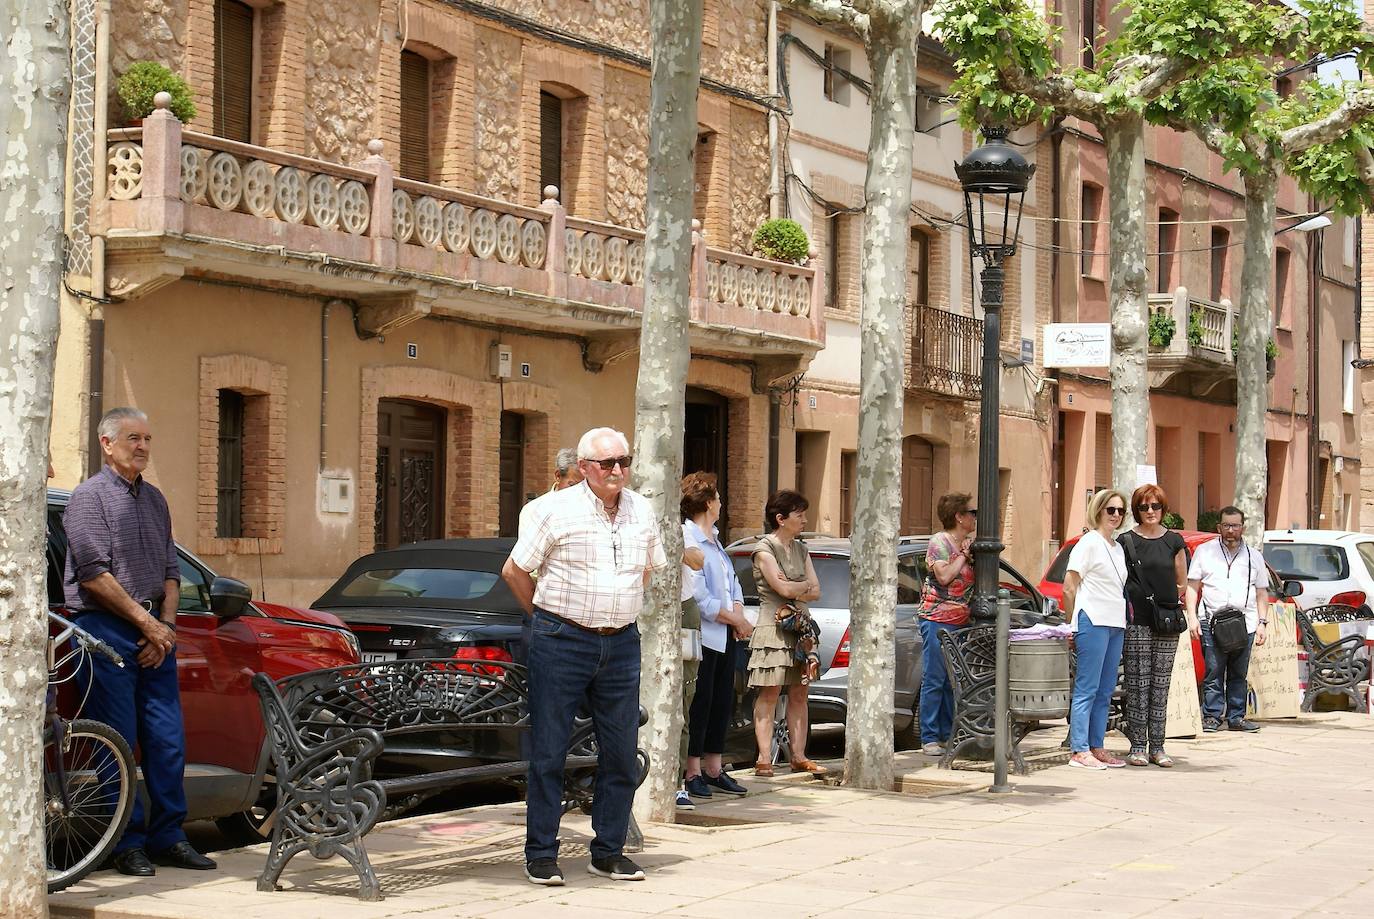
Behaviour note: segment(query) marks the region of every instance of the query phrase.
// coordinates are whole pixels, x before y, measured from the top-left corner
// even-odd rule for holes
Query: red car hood
[[[268,617],[345,629],[347,628],[343,621],[331,613],[309,609],[292,607],[257,601],[253,601],[253,605]]]

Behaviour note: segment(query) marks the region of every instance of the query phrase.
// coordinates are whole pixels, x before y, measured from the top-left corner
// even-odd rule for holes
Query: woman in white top
[[[1099,491],[1089,500],[1087,518],[1092,529],[1082,535],[1070,554],[1064,585],[1064,607],[1072,612],[1076,655],[1076,669],[1070,720],[1070,766],[1094,769],[1123,767],[1126,763],[1105,750],[1104,741],[1111,698],[1116,686],[1126,626],[1125,582],[1127,570],[1124,552],[1113,536],[1123,523],[1128,502],[1124,494],[1114,488]]]

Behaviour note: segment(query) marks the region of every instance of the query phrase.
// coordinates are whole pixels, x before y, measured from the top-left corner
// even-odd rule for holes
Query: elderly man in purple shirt
[[[85,629],[110,644],[130,664],[122,669],[94,655],[86,715],[115,727],[132,748],[137,744],[150,805],[147,811],[137,795],[129,823],[111,858],[114,867],[123,874],[146,878],[155,874],[154,864],[208,871],[217,865],[191,847],[181,827],[188,813],[184,790],[185,740],[179,696],[175,651],[180,572],[167,503],[160,490],[143,479],[152,441],[146,414],[133,408],[115,408],[104,415],[97,430],[107,465],[73,491],[63,518],[68,541],[64,580],[66,603]]]

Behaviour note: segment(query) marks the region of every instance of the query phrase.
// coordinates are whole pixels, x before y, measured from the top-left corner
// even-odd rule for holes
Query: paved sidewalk
[[[872,793],[782,777],[769,783],[742,775],[752,794],[743,799],[713,802],[686,816],[693,824],[648,827],[646,852],[635,856],[650,872],[643,883],[610,882],[586,874],[589,819],[576,814],[564,819],[562,863],[569,886],[547,889],[527,884],[522,872],[523,806],[507,804],[390,823],[366,838],[387,899],[376,904],[356,900],[356,878],[343,861],[318,862],[305,853],[289,864],[279,893],[258,893],[253,882],[264,861],[265,846],[222,853],[219,871],[209,874],[163,869],[149,882],[103,872],[50,899],[53,917],[224,917],[230,919],[295,919],[409,916],[556,917],[570,919],[668,914],[703,919],[914,916],[1132,916],[1266,919],[1301,915],[1370,919],[1374,905],[1374,718],[1340,712],[1267,723],[1258,735],[1225,733],[1169,743],[1177,769],[1129,768],[1097,772],[1043,763],[1006,797],[987,794],[988,773],[936,771],[919,753],[900,756],[908,793]],[[1053,744],[1063,729],[1034,734],[1036,745]]]

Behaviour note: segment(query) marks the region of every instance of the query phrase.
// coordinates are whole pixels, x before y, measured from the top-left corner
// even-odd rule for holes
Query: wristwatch
[[[1265,619],[1262,618],[1258,620],[1258,624],[1261,625],[1267,625],[1269,620]]]

